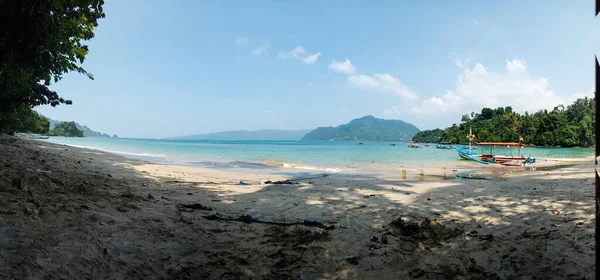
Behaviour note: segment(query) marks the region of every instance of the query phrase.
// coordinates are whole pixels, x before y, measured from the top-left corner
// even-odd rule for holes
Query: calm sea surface
[[[450,163],[464,162],[454,149],[437,149],[434,144],[418,149],[407,147],[407,143],[395,142],[395,146],[390,146],[391,142],[365,142],[361,146],[357,142],[345,141],[213,141],[163,140],[112,138],[78,138],[52,137],[46,141],[79,147],[95,149],[135,158],[164,163],[220,168],[256,168],[277,166],[294,167],[309,170],[317,170],[337,172],[387,165],[410,166],[439,166]],[[525,155],[540,158],[578,158],[593,157],[594,150],[585,148],[542,148],[526,147],[521,150]],[[506,147],[494,148],[494,154],[509,154],[510,150]],[[516,156],[516,148],[512,151]],[[476,151],[481,152],[482,146]]]

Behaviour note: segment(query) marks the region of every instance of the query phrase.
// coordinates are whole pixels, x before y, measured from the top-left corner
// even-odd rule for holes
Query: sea
[[[454,149],[437,149],[434,144],[420,148],[409,148],[407,142],[364,142],[360,144],[356,141],[223,141],[197,140],[166,140],[87,137],[83,138],[51,137],[45,141],[77,147],[99,150],[124,156],[159,163],[225,169],[242,169],[288,168],[318,172],[340,173],[364,170],[376,170],[390,166],[412,168],[440,167],[475,163],[461,159]],[[521,150],[524,155],[541,159],[575,159],[594,158],[594,149],[587,148],[526,147]],[[506,147],[497,147],[492,151],[497,155],[510,154],[510,149]],[[478,153],[483,149],[487,151],[490,147],[478,147]],[[515,156],[517,151],[513,148],[512,152]]]

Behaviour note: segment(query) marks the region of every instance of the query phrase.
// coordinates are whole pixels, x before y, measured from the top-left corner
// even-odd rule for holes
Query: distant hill
[[[77,129],[82,130],[84,134],[84,137],[111,137],[107,134],[98,132],[92,130],[86,126],[81,125],[77,123],[76,124]],[[51,119],[47,117],[45,117],[49,120],[50,124],[50,125],[49,129],[52,130],[59,123],[64,122]]]
[[[193,135],[169,138],[165,139],[174,140],[300,140],[307,133],[312,130],[261,130],[251,131],[241,130],[239,131],[229,131],[216,133]]]
[[[410,140],[413,136],[419,132],[419,129],[413,125],[400,120],[391,120],[379,119],[369,115],[361,118],[355,119],[346,124],[335,127],[320,127],[305,135],[301,140],[327,140],[332,139],[336,140],[373,141],[405,141]]]

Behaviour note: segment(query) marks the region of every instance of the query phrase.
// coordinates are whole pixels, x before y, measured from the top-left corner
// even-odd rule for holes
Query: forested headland
[[[483,108],[480,113],[471,112],[462,116],[460,124],[455,124],[445,129],[426,130],[418,133],[413,137],[412,141],[435,143],[442,141],[448,141],[454,143],[468,143],[467,137],[471,128],[476,137],[474,142],[518,142],[521,135],[524,143],[537,146],[588,147],[593,146],[595,142],[595,98],[584,98],[578,99],[572,104],[566,107],[559,105],[552,110],[540,110],[532,114],[528,112],[521,114],[514,112],[511,107]]]

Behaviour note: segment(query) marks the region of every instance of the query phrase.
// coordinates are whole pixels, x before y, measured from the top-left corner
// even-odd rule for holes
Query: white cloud
[[[254,55],[260,55],[268,49],[270,45],[268,42],[266,42],[264,43],[253,50],[252,53]]]
[[[467,68],[470,60],[468,59],[464,61],[457,59],[455,59],[455,64],[458,68],[462,69]]]
[[[389,109],[385,109],[384,111],[384,114],[389,115],[401,115],[402,113],[401,109],[399,107],[395,107],[395,106]]]
[[[320,55],[321,57],[321,53],[308,54],[306,50],[301,46],[299,46],[288,52],[280,52],[277,57],[279,59],[284,59],[291,58],[298,59],[302,61],[306,64],[314,64],[317,60]]]
[[[380,86],[380,82],[373,78],[369,76],[365,75],[354,75],[349,77],[348,76],[348,81],[352,84],[362,88],[369,88],[373,89],[378,87]]]
[[[526,63],[517,59],[513,59],[512,61],[508,60],[507,61],[506,69],[510,72],[524,72],[526,68]]]
[[[329,64],[328,68],[333,70],[337,72],[348,74],[353,74],[356,72],[356,68],[354,67],[349,59],[344,60],[346,61],[339,61],[339,62],[334,60]]]
[[[463,68],[464,66],[464,65],[461,60],[457,59],[455,59],[455,63],[458,68]]]
[[[321,57],[321,52],[314,54],[307,57],[303,59],[304,63],[309,64],[314,64],[317,60],[320,55]]]
[[[353,75],[348,77],[348,80],[351,84],[360,88],[368,89],[378,91],[387,92],[395,94],[409,100],[414,100],[418,99],[418,95],[401,82],[396,78],[389,74],[375,74],[371,76],[365,75]]]
[[[236,43],[239,44],[245,44],[249,42],[249,38],[247,37],[241,36],[237,36],[235,40]]]
[[[582,92],[574,94],[567,99],[567,104],[562,104],[566,106],[567,106],[574,102],[576,100],[580,98],[588,97],[589,98],[594,98],[594,91],[595,90],[591,89],[587,92]]]
[[[273,115],[277,112],[271,110],[267,110],[266,113],[269,115]]]
[[[303,47],[299,46],[288,52],[281,52],[279,53],[277,58],[279,59],[294,58],[300,58],[300,56],[306,53],[305,49]]]
[[[347,112],[348,111],[347,108],[343,108],[339,110],[342,112]]]
[[[269,49],[270,45],[270,43],[268,39],[257,37],[251,38],[244,36],[238,36],[235,38],[235,42],[240,45],[243,45],[250,50],[252,55],[260,55],[264,53]]]
[[[423,101],[422,105],[411,108],[412,113],[423,115],[435,115],[454,114],[459,115],[473,111],[478,112],[484,107],[494,108],[507,106],[511,106],[514,111],[522,113],[526,111],[530,112],[542,109],[551,109],[560,104],[567,106],[579,96],[593,96],[593,91],[565,96],[557,96],[548,86],[548,82],[544,77],[534,78],[527,73],[527,64],[523,61],[514,59],[506,61],[506,72],[488,72],[484,65],[478,64],[471,69],[464,66],[464,63],[456,63],[458,67],[465,67],[462,74],[458,76],[455,89],[449,91],[441,96],[434,96]]]
[[[348,74],[348,80],[349,84],[358,88],[366,89],[376,91],[392,93],[402,97],[408,100],[414,100],[418,99],[418,95],[401,82],[399,79],[387,73],[381,74],[366,75],[357,73],[356,67],[352,64],[350,60],[346,59],[345,61],[337,61],[333,60],[327,67],[337,72]]]

